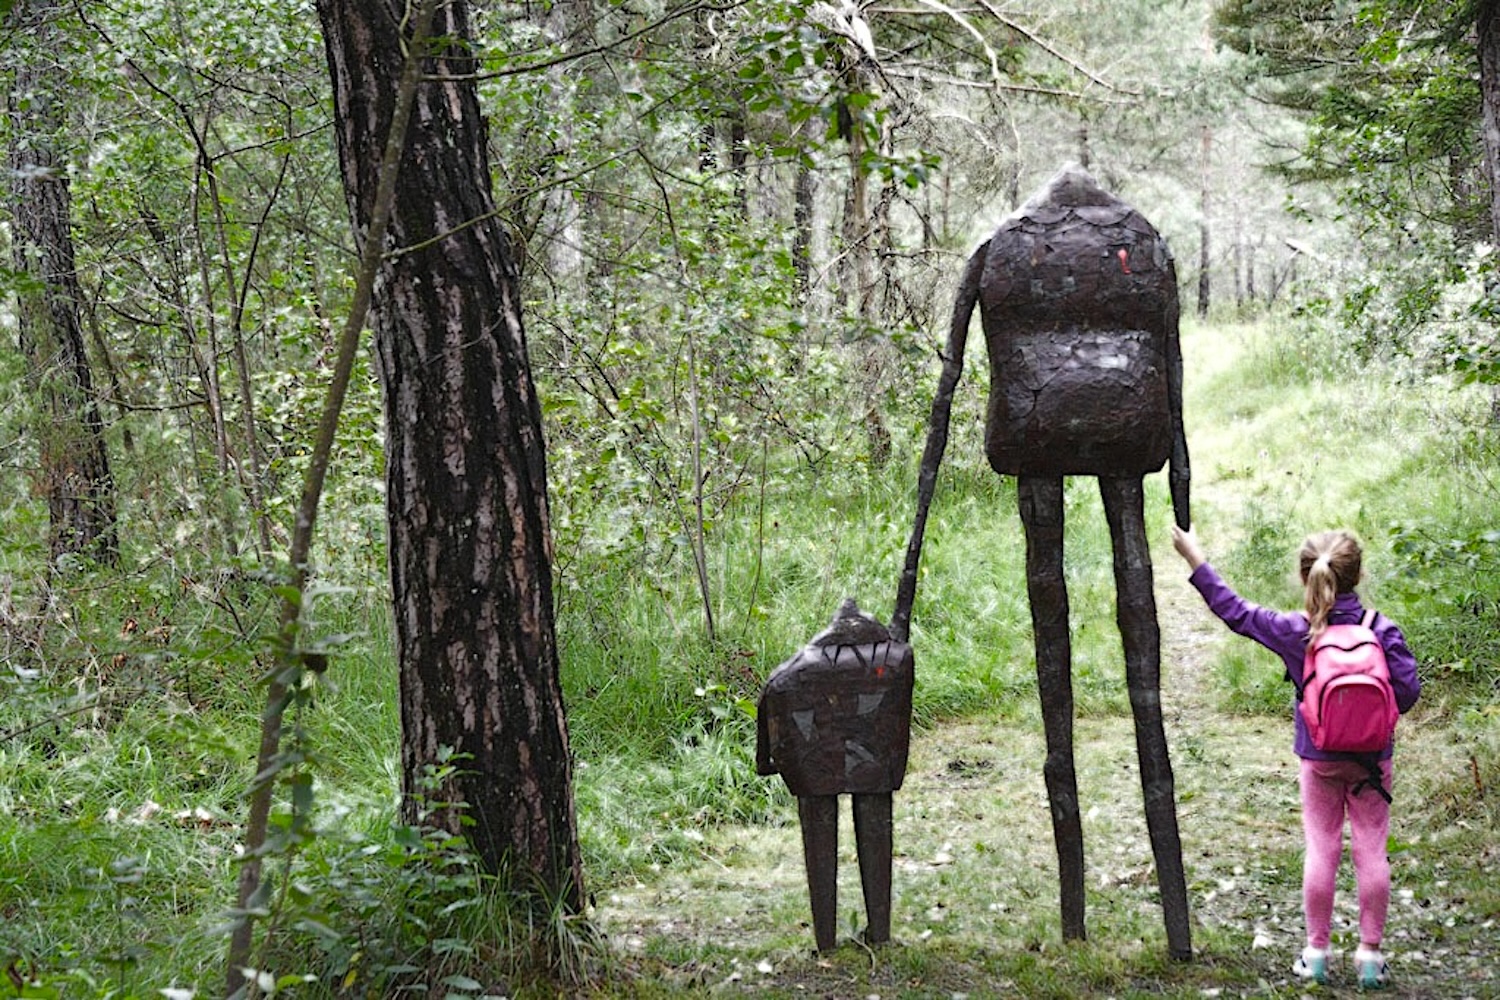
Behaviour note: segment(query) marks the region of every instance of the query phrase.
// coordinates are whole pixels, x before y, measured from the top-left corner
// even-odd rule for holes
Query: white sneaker
[[[1304,948],[1300,955],[1293,965],[1293,970],[1296,975],[1305,979],[1311,979],[1320,984],[1326,983],[1327,979],[1328,953],[1326,949],[1319,949],[1309,946]]]
[[[1358,984],[1361,989],[1383,989],[1389,982],[1389,968],[1380,951],[1367,949],[1362,946],[1355,951],[1354,962],[1358,977]]]

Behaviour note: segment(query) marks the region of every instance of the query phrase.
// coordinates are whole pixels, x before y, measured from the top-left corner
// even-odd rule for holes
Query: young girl
[[[1389,972],[1380,950],[1390,897],[1390,869],[1386,851],[1390,802],[1377,790],[1370,788],[1372,773],[1350,755],[1317,750],[1300,713],[1294,709],[1294,752],[1300,759],[1300,783],[1305,843],[1303,898],[1307,943],[1293,967],[1298,976],[1326,981],[1335,881],[1342,850],[1343,827],[1347,816],[1358,891],[1360,944],[1355,953],[1355,967],[1362,988],[1384,987]],[[1301,690],[1306,643],[1330,624],[1359,623],[1365,613],[1355,589],[1361,578],[1362,551],[1356,537],[1345,531],[1322,532],[1308,537],[1299,551],[1300,576],[1305,588],[1305,613],[1272,611],[1244,600],[1218,575],[1192,531],[1172,526],[1174,548],[1193,569],[1189,579],[1214,613],[1233,631],[1263,645],[1283,658],[1287,678]],[[1421,691],[1415,661],[1398,626],[1379,614],[1371,624],[1384,649],[1398,708],[1403,714],[1415,704]],[[1392,778],[1390,745],[1377,755],[1382,786],[1388,793]]]

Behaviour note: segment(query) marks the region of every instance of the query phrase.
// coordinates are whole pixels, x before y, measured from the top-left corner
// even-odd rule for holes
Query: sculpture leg
[[[1063,938],[1085,939],[1083,839],[1073,751],[1073,703],[1067,593],[1063,569],[1063,480],[1059,477],[1022,477],[1017,481],[1020,512],[1026,536],[1026,562],[1028,590],[1034,633],[1037,673],[1047,753],[1044,771],[1058,860]]]
[[[884,944],[890,941],[892,856],[893,849],[892,812],[892,794],[857,794],[853,796],[853,813],[857,852],[867,919],[866,943],[872,946]]]
[[[1145,530],[1143,490],[1141,478],[1101,478],[1101,491],[1113,543],[1118,623],[1124,646],[1127,682],[1134,720],[1147,823],[1163,905],[1169,951],[1173,958],[1186,960],[1192,956],[1186,886],[1175,805],[1174,781],[1163,724],[1160,697],[1160,635],[1153,590],[1153,574]]]
[[[808,882],[816,945],[819,951],[831,950],[836,942],[837,842],[838,838],[838,796],[800,796],[798,802],[804,850],[804,860]]]

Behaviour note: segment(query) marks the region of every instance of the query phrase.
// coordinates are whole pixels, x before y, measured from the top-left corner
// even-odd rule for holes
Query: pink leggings
[[[1355,795],[1352,790],[1369,774],[1361,764],[1350,761],[1301,760],[1300,781],[1305,848],[1303,879],[1303,900],[1308,946],[1325,950],[1329,946],[1336,877],[1341,857],[1345,815],[1349,820],[1351,853],[1356,877],[1358,899],[1360,943],[1373,948],[1380,947],[1390,899],[1390,868],[1386,850],[1389,825],[1389,805],[1379,793],[1368,786]],[[1381,761],[1384,789],[1391,791],[1391,760]]]

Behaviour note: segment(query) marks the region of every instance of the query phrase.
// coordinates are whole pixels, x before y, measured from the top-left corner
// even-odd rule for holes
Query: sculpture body
[[[1073,940],[1085,938],[1083,838],[1074,759],[1069,612],[1063,560],[1064,476],[1097,476],[1112,540],[1117,608],[1147,821],[1172,957],[1191,958],[1190,930],[1173,780],[1160,706],[1160,640],[1144,514],[1144,477],[1170,461],[1169,483],[1175,519],[1184,529],[1190,525],[1188,455],[1182,421],[1182,376],[1175,269],[1165,240],[1137,211],[1099,187],[1084,169],[1070,164],[1000,225],[969,259],[956,300],[919,473],[917,509],[888,633],[848,602],[833,627],[771,676],[762,697],[758,757],[760,773],[782,772],[799,801],[818,947],[833,946],[833,886],[838,791],[851,791],[872,944],[889,938],[890,796],[905,772],[906,726],[875,742],[860,734],[879,716],[862,708],[878,665],[905,664],[895,675],[906,691],[899,715],[910,712],[910,650],[905,645],[917,583],[920,552],[974,307],[980,304],[991,374],[984,443],[994,471],[1016,476],[1047,754],[1043,770],[1058,856],[1063,935]],[[875,747],[889,748],[900,757],[880,758]]]
[[[909,644],[891,638],[889,631],[850,600],[843,603],[830,626],[768,677],[758,705],[757,771],[762,775],[779,773],[798,800],[817,947],[826,951],[835,945],[838,795],[852,794],[857,849],[868,923],[865,942],[874,945],[889,941],[892,849],[891,794],[900,787],[906,771],[915,662]]]
[[[1171,493],[1177,523],[1188,525],[1188,458],[1181,418],[1182,377],[1175,270],[1166,242],[1138,212],[1102,189],[1086,171],[1070,164],[1006,220],[970,259],[954,310],[949,347],[931,424],[939,458],[968,326],[976,301],[980,305],[992,376],[985,434],[987,457],[996,473],[1018,476],[1018,499],[1026,540],[1026,566],[1047,752],[1044,768],[1059,864],[1064,937],[1085,937],[1083,841],[1073,751],[1073,706],[1068,602],[1063,567],[1063,476],[1098,476],[1113,545],[1117,606],[1149,830],[1172,956],[1191,957],[1190,934],[1173,781],[1160,708],[1160,643],[1144,517],[1143,476],[1171,461]]]
[[[1169,384],[1170,353],[1176,351],[1178,303],[1172,258],[1164,240],[1137,211],[1098,188],[1081,169],[1063,171],[1033,199],[1001,223],[984,252],[979,292],[992,376],[985,444],[992,469],[1006,475],[1140,475],[1160,469],[1169,457],[1175,428]]]

